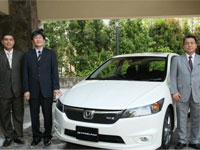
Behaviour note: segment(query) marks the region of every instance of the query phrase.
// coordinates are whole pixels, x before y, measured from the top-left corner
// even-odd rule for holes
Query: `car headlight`
[[[164,98],[160,100],[155,103],[145,106],[133,108],[125,110],[122,115],[122,118],[126,118],[137,117],[149,115],[157,113],[160,111],[161,111],[164,101]]]
[[[59,98],[58,98],[56,102],[56,107],[62,112],[64,112],[64,104],[62,104]]]

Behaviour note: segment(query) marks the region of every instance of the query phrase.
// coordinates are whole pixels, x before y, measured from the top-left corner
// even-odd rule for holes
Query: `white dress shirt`
[[[38,58],[39,54],[38,51],[40,51],[42,55],[43,48],[40,50],[39,50],[35,48],[37,56]]]
[[[4,49],[5,52],[9,63],[10,68],[12,68],[12,64],[13,52],[13,48],[9,53],[8,51]]]
[[[191,58],[193,66],[194,66],[194,62],[195,52],[192,56],[192,58]],[[190,54],[189,56],[186,52],[187,59],[189,62],[189,58]]]

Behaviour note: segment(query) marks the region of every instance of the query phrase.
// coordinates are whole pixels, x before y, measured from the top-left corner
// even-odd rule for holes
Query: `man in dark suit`
[[[31,144],[33,146],[37,145],[41,140],[43,138],[44,145],[47,146],[51,144],[51,140],[52,136],[51,134],[52,128],[52,107],[53,97],[56,95],[61,95],[59,84],[59,78],[57,65],[57,61],[55,52],[44,47],[45,42],[45,38],[44,34],[42,30],[37,30],[32,33],[32,42],[35,49],[31,50],[25,54],[24,58],[23,73],[24,77],[23,82],[25,92],[24,94],[24,98],[29,101],[31,117],[33,137],[33,140]],[[40,123],[39,118],[40,106],[41,106],[44,119],[44,126],[45,130],[43,134],[40,130]]]
[[[19,51],[13,49],[13,47],[15,43],[14,37],[11,33],[7,33],[2,36],[2,41],[1,39],[2,44],[5,48],[0,51],[0,66],[1,64],[0,71],[0,114],[1,128],[2,132],[5,137],[5,141],[4,141],[2,146],[5,147],[9,146],[13,140],[17,143],[20,144],[24,144],[23,137],[23,126],[24,104],[23,98],[22,81],[22,69],[23,53]],[[11,115],[11,111],[12,113],[12,118]]]

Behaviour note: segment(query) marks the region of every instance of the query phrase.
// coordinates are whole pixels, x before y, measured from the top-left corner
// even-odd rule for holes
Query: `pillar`
[[[21,51],[25,52],[31,49],[32,48],[31,39],[31,35],[32,31],[37,29],[38,27],[38,22],[39,24],[37,13],[37,4],[36,0],[8,0],[9,4],[9,15],[0,16],[0,35],[1,35],[6,32],[10,32],[14,34],[15,38],[15,49],[21,50]]]

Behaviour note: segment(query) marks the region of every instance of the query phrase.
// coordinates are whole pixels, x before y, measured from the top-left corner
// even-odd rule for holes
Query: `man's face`
[[[6,50],[10,51],[11,50],[12,50],[15,43],[13,36],[9,35],[5,35],[1,42],[2,42],[2,44]]]
[[[38,48],[44,47],[45,40],[44,40],[42,35],[38,34],[39,35],[34,36],[32,42],[35,47]]]
[[[195,53],[197,47],[197,43],[196,43],[195,39],[191,38],[187,38],[184,43],[184,46],[185,52],[189,54],[189,55],[193,55],[191,54]]]

